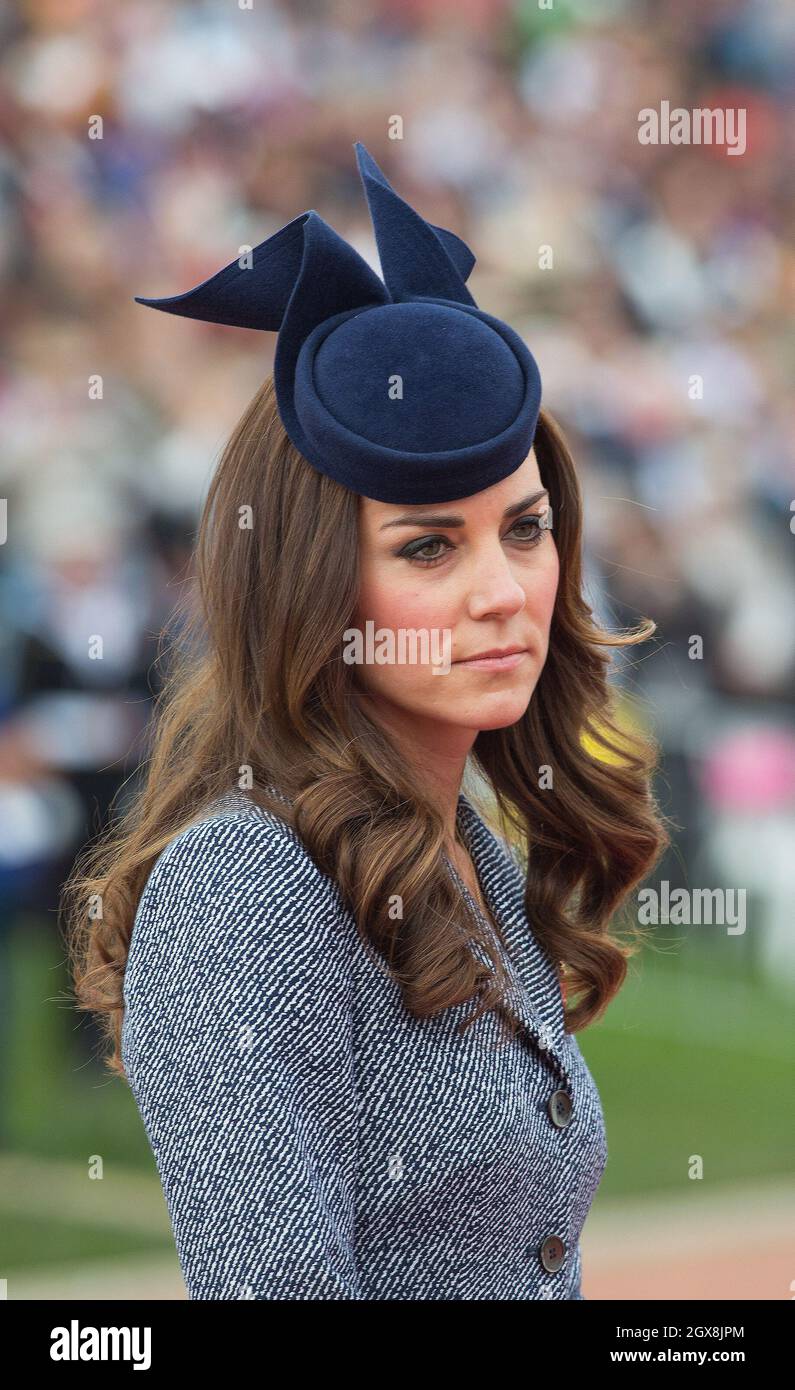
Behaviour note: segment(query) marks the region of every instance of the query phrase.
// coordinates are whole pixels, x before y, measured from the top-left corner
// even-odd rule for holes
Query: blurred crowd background
[[[547,407],[563,425],[578,464],[586,501],[586,567],[593,608],[608,627],[654,618],[658,637],[628,652],[616,670],[627,723],[651,728],[664,747],[657,796],[680,829],[653,882],[747,890],[747,932],[680,927],[584,1045],[605,1097],[614,1160],[604,1182],[610,1196],[678,1189],[683,1172],[651,1143],[684,1122],[684,1154],[700,1143],[687,1126],[709,1090],[707,1137],[724,1183],[783,1172],[786,1128],[764,1103],[766,1126],[745,1149],[735,1133],[747,1083],[762,1069],[775,1093],[795,975],[791,866],[795,841],[795,414],[792,384],[794,10],[782,0],[554,0],[408,0],[232,4],[145,0],[24,0],[0,14],[0,250],[5,332],[0,368],[0,497],[7,499],[7,538],[0,548],[0,1037],[0,1124],[15,1197],[0,1262],[35,1287],[40,1272],[167,1248],[160,1212],[137,1231],[95,1218],[54,1197],[53,1166],[101,1151],[154,1184],[146,1145],[127,1096],[100,1071],[91,1024],[70,1011],[56,913],[59,887],[80,848],[133,787],[160,678],[157,639],[183,593],[198,514],[222,444],[272,364],[274,335],[189,322],[135,305],[133,295],[169,295],[189,288],[311,207],[379,267],[352,144],[361,138],[401,194],[429,220],[458,232],[479,258],[469,282],[479,306],[512,322],[539,360]],[[746,109],[747,148],[733,157],[721,146],[639,144],[638,112],[667,100],[672,107]],[[669,1107],[644,1118],[650,1148],[626,1154],[633,1104],[665,1051],[671,1069]],[[552,267],[539,265],[539,247],[552,248]]]

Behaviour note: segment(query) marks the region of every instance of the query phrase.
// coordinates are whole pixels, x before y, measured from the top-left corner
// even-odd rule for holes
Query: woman
[[[157,1161],[189,1297],[216,1299],[582,1299],[579,1236],[607,1158],[603,1110],[574,1033],[602,1012],[621,985],[632,946],[610,938],[610,919],[657,858],[666,836],[649,790],[654,750],[623,737],[611,719],[604,648],[643,641],[654,624],[618,636],[597,630],[581,594],[581,498],[570,453],[540,399],[535,362],[511,329],[479,311],[464,284],[473,259],[463,242],[419,219],[357,146],[385,278],[382,282],[311,212],[255,249],[250,280],[234,262],[188,295],[149,303],[173,313],[279,331],[275,372],[245,412],[223,454],[205,505],[196,549],[199,599],[162,699],[151,758],[138,797],[70,886],[77,1002],[107,1018],[111,1067],[129,1080]],[[473,772],[501,815],[499,834],[461,784]]]

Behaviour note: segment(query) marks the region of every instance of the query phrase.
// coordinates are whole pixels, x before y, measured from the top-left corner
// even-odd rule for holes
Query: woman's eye
[[[524,533],[517,536],[518,541],[528,545],[538,544],[543,538],[546,531],[551,528],[551,513],[545,512],[537,514],[530,514],[516,522],[510,533],[512,535],[524,528]]]
[[[445,551],[453,548],[450,543],[443,536],[424,537],[410,543],[399,552],[400,556],[416,561],[421,564],[427,566],[443,558]],[[442,550],[435,553],[426,553],[437,546],[441,546]]]

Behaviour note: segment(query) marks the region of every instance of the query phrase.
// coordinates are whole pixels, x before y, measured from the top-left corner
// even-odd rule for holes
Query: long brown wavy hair
[[[153,738],[132,796],[79,858],[62,892],[76,1007],[97,1014],[107,1046],[106,1067],[121,1076],[122,984],[138,899],[156,857],[203,809],[236,787],[294,828],[319,867],[337,882],[367,947],[375,948],[400,985],[407,1010],[424,1017],[466,1000],[480,1001],[473,1019],[490,1007],[502,1015],[503,968],[495,942],[470,916],[447,866],[444,821],[407,761],[357,696],[356,668],[343,661],[343,633],[350,626],[358,592],[358,497],[310,466],[289,440],[278,415],[271,377],[249,405],[223,451],[204,505],[190,580],[174,615],[177,631],[152,724]],[[617,722],[607,648],[641,643],[656,632],[651,620],[617,634],[599,629],[582,594],[581,548],[582,501],[574,465],[562,433],[548,412],[542,410],[534,443],[542,480],[549,491],[561,568],[547,658],[529,706],[515,725],[478,733],[468,764],[489,786],[496,820],[525,856],[527,919],[567,984],[566,1030],[577,1031],[599,1015],[619,989],[643,932],[634,922],[626,940],[609,933],[616,913],[670,841],[650,788],[659,750],[651,739],[626,733]],[[495,969],[484,971],[465,943],[477,938]],[[541,765],[554,768],[554,792],[538,786]],[[402,894],[403,918],[389,915],[390,896]],[[268,787],[280,788],[288,803],[272,796]]]

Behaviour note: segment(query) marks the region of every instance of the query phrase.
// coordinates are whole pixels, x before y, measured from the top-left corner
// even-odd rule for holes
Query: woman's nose
[[[526,601],[526,593],[514,574],[512,567],[501,546],[486,549],[473,562],[467,577],[469,589],[468,604],[470,615],[474,618],[481,618],[493,614],[509,616],[521,610]]]

